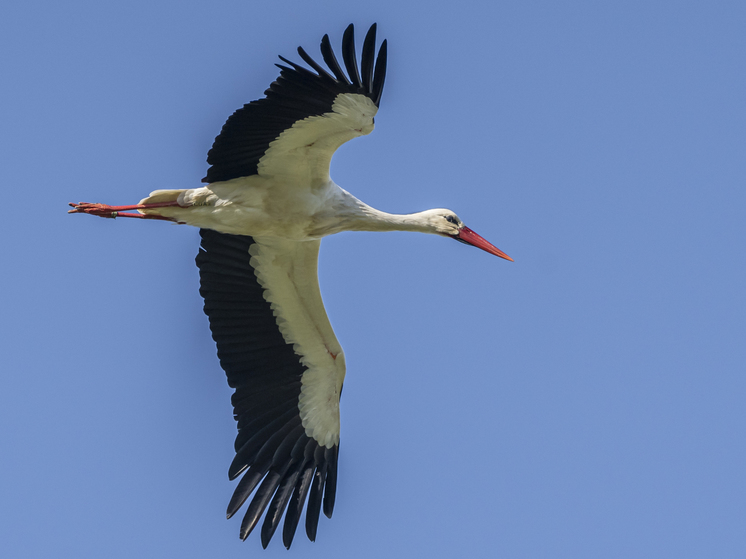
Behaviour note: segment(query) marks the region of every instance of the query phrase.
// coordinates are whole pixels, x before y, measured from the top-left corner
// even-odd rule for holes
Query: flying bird
[[[124,206],[84,203],[71,204],[70,213],[84,213],[108,218],[123,217],[172,221],[200,227],[201,243],[196,261],[200,275],[200,290],[221,365],[234,392],[232,402],[237,423],[236,454],[228,472],[231,481],[242,475],[227,508],[228,519],[253,495],[240,527],[240,538],[246,539],[266,511],[260,539],[265,549],[285,514],[282,539],[289,549],[306,502],[306,534],[314,542],[321,509],[331,519],[335,501],[340,433],[339,403],[345,376],[345,357],[324,309],[318,284],[317,263],[321,238],[342,231],[413,231],[449,237],[511,261],[510,257],[467,227],[452,210],[434,209],[401,216],[373,209],[333,182],[328,173],[333,152],[346,141],[372,132],[386,73],[387,43],[383,40],[376,56],[376,24],[371,26],[365,37],[358,67],[353,25],[344,30],[341,67],[325,34],[319,47],[328,71],[299,47],[297,52],[308,68],[280,56],[280,74],[261,98],[245,105],[228,118],[207,156],[209,167],[201,188],[155,191],[135,205]]]

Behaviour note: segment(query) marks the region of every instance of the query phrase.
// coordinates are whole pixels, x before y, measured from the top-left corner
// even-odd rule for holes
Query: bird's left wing
[[[210,183],[258,174],[268,178],[284,178],[288,184],[313,186],[318,182],[326,183],[329,179],[329,164],[334,151],[343,143],[355,137],[370,133],[383,89],[386,67],[386,40],[381,45],[377,59],[375,55],[376,24],[372,24],[363,43],[360,71],[357,62],[352,24],[347,28],[343,36],[342,53],[347,75],[337,61],[327,34],[321,40],[321,53],[330,73],[317,63],[299,46],[298,53],[313,71],[280,57],[287,65],[279,65],[280,75],[265,92],[265,98],[251,102],[235,112],[226,122],[208,154],[209,171],[203,181]]]
[[[322,303],[317,278],[317,261],[320,241],[301,242],[231,235],[202,228],[200,251],[196,261],[200,271],[201,292],[222,367],[234,392],[232,401],[239,432],[235,442],[236,456],[228,471],[231,480],[243,474],[228,507],[228,517],[232,516],[256,489],[242,523],[240,535],[245,540],[269,505],[261,533],[262,544],[266,547],[287,508],[283,534],[284,545],[290,546],[307,497],[306,530],[309,538],[314,541],[321,507],[330,518],[334,507],[339,440],[339,400],[345,373],[344,354],[333,332]]]

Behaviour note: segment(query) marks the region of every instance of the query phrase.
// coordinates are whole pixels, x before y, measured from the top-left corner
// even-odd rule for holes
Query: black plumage
[[[316,73],[284,58],[280,58],[287,66],[277,64],[281,70],[280,75],[265,92],[266,97],[247,104],[229,117],[208,154],[207,162],[211,165],[202,182],[212,183],[257,174],[259,161],[273,141],[284,131],[300,120],[330,112],[337,95],[345,93],[355,93],[367,95],[378,107],[383,89],[386,66],[386,40],[381,45],[377,59],[375,55],[375,43],[376,25],[372,24],[364,41],[361,60],[362,76],[358,72],[355,50],[353,25],[348,26],[344,34],[342,47],[343,59],[349,78],[338,63],[327,35],[323,37],[321,44],[322,57],[331,71],[332,76],[310,57],[302,48],[298,48],[299,55]]]
[[[200,271],[201,293],[220,361],[231,387],[237,389],[231,398],[238,430],[235,446],[236,455],[229,469],[230,480],[243,474],[228,505],[227,516],[232,517],[256,489],[242,523],[240,537],[246,539],[266,509],[267,513],[261,532],[262,546],[267,546],[287,508],[283,537],[286,547],[290,546],[307,496],[311,488],[305,532],[312,541],[316,536],[322,489],[325,514],[331,518],[337,478],[328,474],[336,471],[338,448],[324,448],[305,434],[298,407],[302,375],[306,371],[292,345],[285,342],[277,327],[275,316],[251,265],[249,250],[254,241],[251,237],[225,234],[202,228],[200,252],[195,260]]]

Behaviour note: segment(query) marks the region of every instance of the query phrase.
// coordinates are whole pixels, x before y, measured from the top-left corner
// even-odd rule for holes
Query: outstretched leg
[[[125,210],[134,210],[167,207],[179,207],[178,202],[174,201],[146,204],[140,204],[124,206],[112,206],[96,203],[72,203],[68,204],[74,209],[69,210],[68,213],[84,213],[106,218],[127,217],[131,218],[164,220],[169,221],[176,222],[177,220],[173,218],[152,214],[129,213]]]

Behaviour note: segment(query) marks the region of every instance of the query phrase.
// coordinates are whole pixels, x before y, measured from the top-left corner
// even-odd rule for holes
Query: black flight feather
[[[362,81],[363,86],[370,95],[373,90],[372,88],[375,53],[376,23],[374,23],[370,28],[366,35],[363,46],[361,59]]]
[[[336,56],[331,45],[330,40],[328,35],[324,35],[321,41],[320,48],[323,59],[336,78],[338,82],[348,85],[352,85],[337,61]]]
[[[313,460],[307,460],[304,464],[289,503],[283,530],[283,542],[285,547],[289,549],[296,531],[300,516],[312,478],[314,467]]]
[[[322,501],[322,494],[326,477],[327,463],[316,469],[309,494],[306,512],[306,530],[307,536],[311,541],[315,541],[316,537],[318,523]]]
[[[354,32],[354,28],[351,23],[346,29],[343,35],[342,51],[344,63],[351,81],[353,85],[359,88],[362,87],[362,82],[358,70],[356,53],[355,49]]]
[[[372,88],[371,98],[375,105],[379,105],[383,89],[386,71],[387,53],[387,42],[385,39],[381,45],[375,65],[375,70]]]

